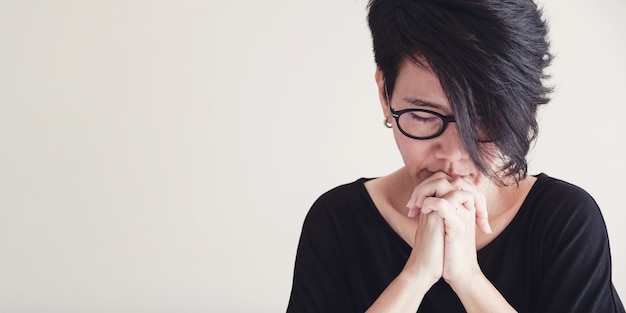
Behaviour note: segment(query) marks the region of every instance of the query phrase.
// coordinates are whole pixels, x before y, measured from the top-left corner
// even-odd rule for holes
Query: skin
[[[441,136],[427,140],[415,140],[402,135],[391,117],[384,91],[384,78],[379,70],[375,75],[384,116],[393,122],[394,137],[404,162],[405,166],[392,174],[366,182],[366,187],[381,214],[393,229],[412,247],[412,251],[402,271],[385,290],[367,312],[416,312],[426,292],[442,277],[459,297],[467,312],[516,312],[487,279],[478,265],[476,251],[485,246],[501,233],[514,217],[536,179],[529,176],[516,185],[512,180],[507,186],[497,185],[477,170],[463,146],[455,123],[451,123]],[[406,59],[401,63],[390,102],[395,109],[424,108],[446,115],[453,116],[452,109],[438,79],[428,66],[420,66]]]

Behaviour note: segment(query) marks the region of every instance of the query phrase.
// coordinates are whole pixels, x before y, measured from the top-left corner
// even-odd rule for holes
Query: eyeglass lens
[[[444,126],[444,121],[438,116],[428,111],[417,111],[412,110],[403,112],[399,115],[397,121],[401,129],[408,134],[415,137],[429,137],[435,135],[441,131]]]

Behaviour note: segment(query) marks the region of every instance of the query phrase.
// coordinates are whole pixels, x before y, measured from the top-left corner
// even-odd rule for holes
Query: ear
[[[377,86],[379,98],[383,112],[383,113],[385,117],[389,117],[390,113],[389,110],[389,105],[387,102],[385,91],[385,80],[382,71],[378,68],[377,67],[375,74],[375,79]]]

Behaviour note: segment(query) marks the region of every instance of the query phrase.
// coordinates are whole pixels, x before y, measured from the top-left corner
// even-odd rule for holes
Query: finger
[[[449,235],[457,234],[462,229],[467,222],[467,218],[472,216],[467,209],[458,203],[456,203],[456,208],[449,200],[441,198],[430,197],[424,200],[424,207],[422,208],[420,217],[425,216],[430,216],[435,215],[441,218],[443,221],[445,233]],[[471,221],[472,225],[475,222]]]
[[[441,171],[433,175],[422,182],[419,186],[415,188],[407,204],[407,208],[409,209],[408,216],[411,218],[416,216],[423,205],[424,200],[428,197],[441,197],[450,192],[457,189],[449,183],[450,177]]]
[[[486,234],[490,234],[494,232],[493,231],[489,223],[489,221],[487,217],[478,217],[477,215],[476,219],[476,223],[478,227],[482,232]]]
[[[475,185],[468,181],[462,178],[456,178],[450,182],[456,189],[471,192],[474,196],[476,201],[475,201],[477,212],[476,214],[487,215],[486,203],[486,199],[482,193]]]
[[[484,233],[488,234],[493,233],[489,223],[488,214],[485,196],[480,192],[476,186],[469,182],[463,179],[459,178],[452,181],[451,184],[458,189],[470,192],[474,195],[475,199],[476,217],[476,223],[479,229]]]
[[[475,213],[474,197],[471,192],[455,190],[440,198],[436,197],[429,197],[424,200],[424,204],[421,210],[421,214],[428,214],[435,211],[443,218],[451,218],[468,215],[467,213],[474,217]]]

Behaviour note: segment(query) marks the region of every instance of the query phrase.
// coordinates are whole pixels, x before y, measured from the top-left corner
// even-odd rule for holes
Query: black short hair
[[[407,58],[419,64],[424,59],[439,79],[454,112],[462,142],[478,169],[493,180],[502,183],[501,177],[513,177],[517,183],[527,175],[526,155],[539,130],[535,114],[539,105],[548,103],[552,88],[544,84],[548,76],[544,70],[552,61],[547,36],[547,24],[539,7],[530,0],[370,0],[368,20],[372,36],[376,64],[382,72],[389,91],[393,92],[400,62]],[[493,141],[502,155],[495,156],[479,142],[479,133]],[[504,162],[500,168],[493,170],[485,160],[486,156],[499,158]]]

